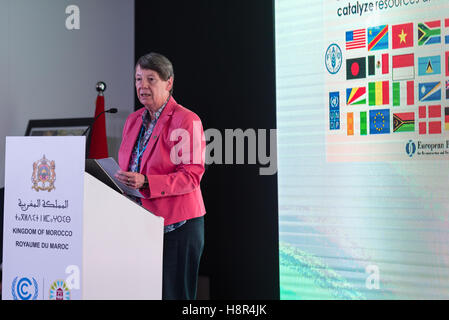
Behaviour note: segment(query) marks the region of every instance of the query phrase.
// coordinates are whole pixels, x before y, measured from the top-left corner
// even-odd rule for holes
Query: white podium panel
[[[117,299],[162,299],[163,218],[154,215],[123,195],[115,191],[96,178],[84,172],[85,154],[85,137],[7,137],[6,143],[3,260],[2,299],[27,300]]]
[[[85,137],[6,137],[5,188],[2,295],[3,299],[25,300],[60,299],[81,299],[80,286],[68,287],[64,280],[70,275],[65,272],[69,265],[79,278],[82,256],[82,233],[85,141]]]
[[[162,299],[162,272],[163,228],[164,222],[163,218],[155,216],[132,201],[121,195],[87,173],[85,173],[85,185],[83,231],[83,299]]]

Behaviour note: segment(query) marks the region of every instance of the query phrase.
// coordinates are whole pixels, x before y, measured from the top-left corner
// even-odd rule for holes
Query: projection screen
[[[449,299],[449,1],[409,0],[359,1],[328,0],[314,1],[275,0],[275,28],[278,164],[280,299]]]

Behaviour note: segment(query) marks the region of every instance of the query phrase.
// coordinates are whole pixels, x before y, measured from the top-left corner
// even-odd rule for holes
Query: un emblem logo
[[[18,278],[20,277],[15,277],[12,284],[11,288],[11,292],[14,300],[36,300],[38,296],[39,291],[38,290],[38,284],[35,278],[30,279],[26,277]]]
[[[342,52],[340,48],[337,44],[332,44],[327,48],[325,56],[325,63],[327,70],[330,74],[335,74],[340,70],[342,63]]]
[[[339,107],[339,96],[337,95],[332,95],[330,98],[330,105],[332,108],[336,108]]]
[[[416,147],[415,143],[411,140],[408,140],[410,141],[406,144],[406,152],[409,157],[412,157],[416,151]]]

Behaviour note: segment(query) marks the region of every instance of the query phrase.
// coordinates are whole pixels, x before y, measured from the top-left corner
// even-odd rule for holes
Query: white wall
[[[106,107],[117,107],[120,113],[107,115],[107,131],[110,155],[116,158],[122,130],[126,116],[134,110],[133,70],[134,66],[134,0],[0,0],[0,187],[4,187],[5,136],[24,136],[29,119],[42,119],[92,117],[95,111],[95,101],[96,97],[95,84],[101,80],[107,84],[105,95]],[[65,12],[68,5],[77,5],[80,11],[80,29],[70,30],[66,29],[66,20],[70,15]]]

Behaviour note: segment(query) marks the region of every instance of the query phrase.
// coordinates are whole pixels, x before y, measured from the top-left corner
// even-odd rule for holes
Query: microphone
[[[85,136],[89,130],[91,130],[93,126],[96,121],[102,114],[109,113],[113,113],[113,114],[118,112],[118,109],[116,108],[111,108],[109,109],[104,111],[99,114],[98,115],[86,129],[82,134],[81,136]]]

